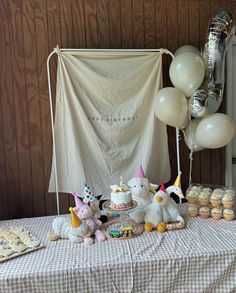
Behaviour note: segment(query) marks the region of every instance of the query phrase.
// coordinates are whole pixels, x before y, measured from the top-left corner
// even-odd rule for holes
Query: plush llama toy
[[[83,223],[81,221],[75,214],[73,210],[73,208],[70,208],[71,215],[71,219],[63,217],[58,217],[53,220],[52,227],[53,232],[48,233],[47,237],[50,241],[54,241],[60,239],[69,239],[73,242],[77,243],[85,241],[83,242],[86,244],[91,244],[93,243],[93,239],[91,237],[92,233],[90,229]]]
[[[153,203],[146,207],[144,220],[145,222],[145,231],[150,232],[154,228],[156,228],[158,232],[163,232],[167,230],[178,229],[185,227],[185,221],[179,213],[178,208],[174,200],[170,197],[170,193],[173,192],[180,196],[182,199],[183,195],[180,185],[180,173],[176,180],[174,185],[167,188],[167,190],[165,189],[164,182],[161,183],[161,189],[155,194]]]
[[[106,239],[105,236],[100,229],[102,222],[95,217],[94,218],[92,210],[89,205],[84,204],[78,197],[74,195],[76,204],[76,206],[73,210],[77,216],[90,230],[95,236],[98,241],[103,241]]]
[[[158,185],[150,183],[149,182],[147,178],[145,178],[144,172],[141,165],[136,170],[134,178],[130,179],[128,183],[131,189],[132,194],[132,198],[138,203],[138,209],[131,213],[130,212],[130,217],[134,220],[139,223],[143,223],[144,221],[145,210],[144,210],[152,201],[154,197],[155,191],[158,187]]]

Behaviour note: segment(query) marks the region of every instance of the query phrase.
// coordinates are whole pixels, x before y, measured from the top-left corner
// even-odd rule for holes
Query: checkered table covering
[[[28,228],[44,244],[45,248],[23,256],[4,262],[0,264],[0,292],[22,293],[47,292],[79,292],[84,293],[111,292],[146,292],[184,292],[188,293],[207,292],[221,293],[236,292],[236,221],[228,222],[224,220],[216,221],[211,219],[191,218],[186,216],[187,205],[182,203],[179,207],[187,223],[187,227],[182,230],[168,232],[161,234],[156,232],[144,233],[139,237],[133,239],[117,241],[111,240],[89,246],[82,244],[75,244],[68,240],[61,240],[54,242],[47,241],[46,237],[54,217],[47,217],[13,220],[0,222],[1,226],[17,224]]]

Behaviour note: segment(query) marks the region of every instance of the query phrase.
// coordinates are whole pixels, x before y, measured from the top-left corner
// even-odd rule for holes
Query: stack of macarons
[[[223,187],[212,188],[212,186],[206,186],[198,184],[197,185],[193,185],[189,187],[186,193],[189,205],[188,208],[188,216],[193,217],[199,216],[203,218],[207,218],[211,216],[213,219],[218,220],[224,218],[225,220],[232,221],[235,215],[234,208],[235,193],[233,188]]]

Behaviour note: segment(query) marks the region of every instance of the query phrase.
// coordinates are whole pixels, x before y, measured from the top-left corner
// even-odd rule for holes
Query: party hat
[[[145,178],[145,176],[144,172],[142,168],[142,167],[141,163],[136,170],[134,177],[137,178]]]
[[[179,188],[181,188],[181,172],[179,172],[179,174],[176,179],[174,184],[172,185]]]
[[[71,222],[72,228],[77,228],[81,225],[81,221],[77,216],[74,211],[72,207],[70,207],[69,210],[71,214]]]
[[[83,203],[79,198],[76,193],[77,192],[75,192],[70,193],[74,196],[76,207],[79,208],[83,205]]]
[[[88,204],[92,203],[95,199],[94,193],[90,187],[87,183],[85,179],[84,184],[83,200],[84,203]]]
[[[160,191],[167,193],[165,192],[167,192],[165,188],[164,181],[161,181],[161,186]]]

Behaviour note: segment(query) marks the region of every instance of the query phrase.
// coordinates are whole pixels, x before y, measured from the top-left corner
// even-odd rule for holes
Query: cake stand
[[[135,200],[133,206],[127,209],[123,210],[116,210],[111,208],[110,205],[110,200],[108,200],[103,203],[102,207],[105,213],[108,214],[112,212],[119,214],[119,217],[115,220],[113,220],[108,222],[103,225],[103,231],[108,239],[128,239],[132,237],[136,237],[142,234],[143,230],[143,225],[138,223],[130,218],[129,213],[134,211],[138,209],[138,204]]]

